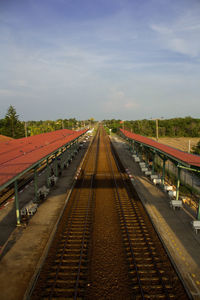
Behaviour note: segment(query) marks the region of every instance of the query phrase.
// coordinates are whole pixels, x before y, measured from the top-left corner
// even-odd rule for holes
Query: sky
[[[158,118],[167,118],[191,116],[196,118],[200,118],[200,0],[43,0],[0,0],[0,118],[4,117],[10,104],[14,106],[22,121],[67,118],[87,119],[92,117],[96,120],[111,119],[132,120]]]

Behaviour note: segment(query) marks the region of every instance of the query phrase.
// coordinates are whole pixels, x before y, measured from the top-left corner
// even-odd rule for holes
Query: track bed
[[[97,133],[88,151],[74,189],[60,223],[55,237],[31,295],[31,299],[164,299],[188,299],[186,292],[167,255],[149,218],[120,162],[119,158],[112,147],[109,139],[101,127]]]

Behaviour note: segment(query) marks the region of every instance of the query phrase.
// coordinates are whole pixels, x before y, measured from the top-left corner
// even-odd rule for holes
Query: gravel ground
[[[99,160],[98,169],[96,177],[96,187],[97,187],[95,203],[95,211],[91,250],[89,261],[90,261],[90,274],[87,292],[86,299],[131,299],[131,285],[128,273],[128,265],[127,265],[119,222],[119,218],[116,210],[116,206],[112,191],[110,189],[112,186],[112,181],[108,171],[109,169],[103,144],[100,142]],[[107,173],[107,178],[105,178],[105,173]]]

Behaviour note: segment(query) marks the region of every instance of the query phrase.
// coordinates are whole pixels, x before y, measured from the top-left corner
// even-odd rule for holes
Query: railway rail
[[[189,299],[184,287],[173,266],[149,218],[121,163],[119,158],[104,131],[99,129],[89,149],[68,204],[65,210],[49,252],[36,282],[30,295],[30,299],[112,299],[154,299]],[[111,218],[111,214],[107,214],[106,206],[111,200],[112,210],[119,217],[113,219],[121,231],[121,244],[126,256],[125,263],[118,256],[117,269],[112,268],[112,255],[111,251],[118,251],[121,246],[116,240],[115,234],[112,233],[113,239],[103,241],[111,245],[116,242],[118,247],[104,247],[104,257],[97,257],[103,252],[98,252],[104,236],[109,228],[102,228],[102,232],[98,237],[101,242],[95,241],[95,234],[99,226],[106,226],[106,221],[98,224],[98,208],[102,201],[105,205],[103,213],[107,218]],[[126,288],[119,289],[118,285],[123,284],[121,278],[127,276]],[[110,273],[115,272],[115,276],[105,277],[110,267]],[[104,194],[105,203],[101,198]],[[127,275],[123,275],[127,269]],[[95,263],[99,260],[101,264]],[[116,254],[122,256],[124,254]]]

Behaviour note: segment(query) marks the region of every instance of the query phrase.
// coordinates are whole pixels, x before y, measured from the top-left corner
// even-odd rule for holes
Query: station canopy
[[[138,134],[132,133],[126,130],[122,129],[120,129],[124,136],[148,147],[155,150],[181,164],[188,167],[194,167],[195,169],[199,169],[200,167],[200,156],[198,155],[191,154],[177,149],[160,143],[153,140],[149,138],[142,136]]]
[[[13,139],[8,141],[0,142],[0,190],[6,186],[14,181],[21,173],[29,170],[42,160],[54,153],[55,151],[73,141],[86,132],[87,130],[74,131],[65,129],[55,131],[41,134],[25,138],[17,139]]]

